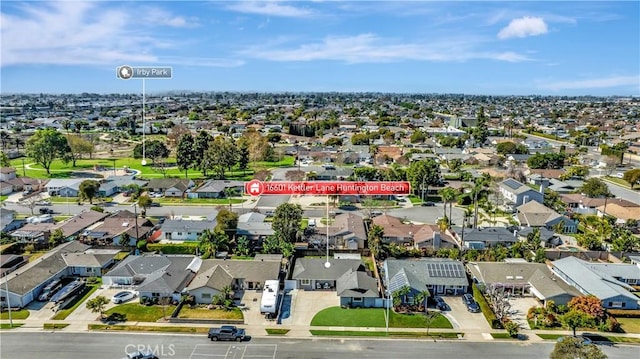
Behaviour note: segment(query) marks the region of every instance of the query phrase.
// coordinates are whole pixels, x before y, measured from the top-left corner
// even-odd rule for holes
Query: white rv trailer
[[[261,304],[260,308],[261,314],[275,314],[277,310],[277,302],[279,287],[279,280],[266,280],[264,286],[261,300]]]

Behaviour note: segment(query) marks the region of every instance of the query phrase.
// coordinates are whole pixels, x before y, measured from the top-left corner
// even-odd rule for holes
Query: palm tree
[[[450,225],[452,221],[451,219],[452,213],[452,206],[453,202],[456,198],[457,195],[456,190],[450,187],[443,188],[445,189],[440,190],[440,194],[444,203],[444,217],[448,217],[446,215],[446,209],[447,203],[449,204],[449,208],[448,225]]]
[[[10,139],[10,135],[6,132],[4,131],[0,131],[0,144],[3,150],[6,146]]]

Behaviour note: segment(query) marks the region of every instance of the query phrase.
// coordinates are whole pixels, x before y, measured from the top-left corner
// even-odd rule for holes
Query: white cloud
[[[313,15],[312,11],[308,9],[295,7],[290,5],[284,5],[274,1],[238,1],[227,7],[230,10],[243,13],[282,17],[308,17]]]
[[[533,17],[525,16],[525,17],[514,19],[504,28],[498,33],[498,39],[505,39],[517,37],[520,38],[531,36],[535,36],[544,34],[548,32],[548,28],[543,18],[539,17]]]
[[[634,76],[616,76],[597,78],[579,80],[550,82],[542,81],[538,81],[538,87],[542,89],[546,89],[554,91],[576,89],[591,89],[606,88],[630,86],[635,88],[636,90],[640,90],[640,75]]]
[[[35,64],[112,66],[116,64],[156,64],[177,65],[181,62],[167,62],[171,57],[157,55],[160,50],[169,55],[183,48],[185,44],[162,37],[156,30],[158,26],[187,27],[195,23],[160,9],[145,8],[145,13],[150,14],[157,22],[152,24],[140,19],[136,10],[129,7],[109,7],[101,2],[70,2],[45,3],[41,2],[20,5],[16,9],[20,12],[9,14],[5,12],[0,14],[2,25],[0,29],[2,56],[0,66],[23,65]],[[202,62],[202,66],[229,66],[235,62],[231,60],[210,59]],[[183,63],[196,64],[183,57],[176,57]]]
[[[516,62],[528,60],[526,56],[512,52],[477,51],[474,47],[478,41],[468,38],[464,40],[458,39],[447,39],[440,42],[420,43],[404,43],[388,39],[381,38],[373,34],[361,34],[356,36],[328,37],[319,42],[298,45],[291,47],[282,46],[282,42],[256,46],[246,49],[240,53],[246,56],[273,61],[287,62],[324,60],[339,61],[350,63],[381,63],[396,62],[408,60],[423,61],[464,61],[474,59],[488,59],[511,62]]]

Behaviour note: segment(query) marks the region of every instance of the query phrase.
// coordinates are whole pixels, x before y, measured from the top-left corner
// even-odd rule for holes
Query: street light
[[[385,284],[386,303],[385,318],[386,330],[387,334],[389,332],[389,328],[390,304],[391,299],[390,298],[390,288],[388,273],[388,269],[386,265],[385,265],[384,269],[385,273],[385,279],[386,283]]]

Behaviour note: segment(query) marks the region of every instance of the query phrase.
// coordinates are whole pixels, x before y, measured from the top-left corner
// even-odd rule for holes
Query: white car
[[[35,205],[44,206],[49,206],[51,205],[51,201],[49,200],[40,200],[35,203]]]
[[[128,291],[122,291],[115,294],[112,298],[112,302],[116,304],[120,304],[136,298],[136,293]]]

